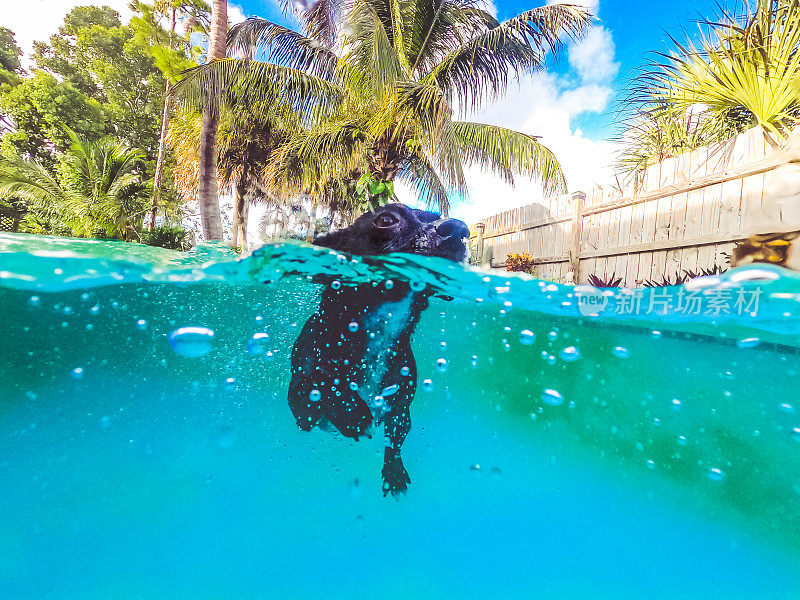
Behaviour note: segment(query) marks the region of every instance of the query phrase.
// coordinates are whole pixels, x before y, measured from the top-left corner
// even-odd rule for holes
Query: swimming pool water
[[[0,598],[92,598],[795,598],[800,581],[800,277],[776,267],[751,266],[678,288],[625,292],[566,287],[503,273],[489,273],[437,260],[401,255],[359,259],[299,244],[270,244],[242,259],[212,244],[187,254],[119,243],[0,234],[0,491]],[[291,346],[318,299],[322,273],[345,285],[403,279],[430,286],[453,301],[433,298],[412,340],[421,383],[411,408],[412,428],[402,453],[413,483],[397,502],[380,494],[381,436],[356,442],[322,431],[300,432],[286,403]],[[181,327],[203,327],[215,333],[195,354],[178,353],[168,337]],[[702,311],[682,310],[690,299],[701,299]]]

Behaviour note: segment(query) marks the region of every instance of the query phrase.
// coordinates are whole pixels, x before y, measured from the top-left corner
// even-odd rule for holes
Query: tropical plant
[[[298,117],[301,126],[271,155],[264,177],[274,193],[289,197],[304,194],[319,202],[327,193],[352,205],[366,198],[373,205],[391,196],[391,182],[404,181],[427,203],[447,212],[451,193],[466,193],[464,167],[471,164],[494,171],[511,184],[518,176],[540,178],[548,193],[565,189],[564,175],[554,155],[536,137],[494,125],[456,120],[453,116],[476,110],[502,95],[511,77],[542,67],[548,50],[557,54],[564,39],[580,37],[592,18],[584,8],[570,5],[552,5],[527,11],[501,24],[474,0],[358,0],[346,5],[338,0],[321,0],[298,14],[304,30],[299,33],[263,19],[250,19],[233,27],[229,35],[229,50],[246,58],[227,58],[196,68],[177,87],[185,100],[211,107],[215,101],[246,104],[256,112],[281,103]],[[251,60],[257,51],[265,60]]]
[[[697,45],[689,39],[683,44],[673,40],[674,51],[662,55],[635,79],[629,99],[635,108],[624,137],[627,149],[622,156],[621,164],[629,169],[641,168],[670,156],[707,144],[726,140],[747,128],[757,125],[777,136],[784,136],[798,121],[800,114],[800,4],[797,0],[758,0],[754,12],[745,2],[742,14],[723,13],[719,19],[702,21],[701,41]]]
[[[143,155],[139,150],[129,148],[125,143],[110,137],[103,138],[96,142],[88,142],[79,138],[70,130],[66,130],[71,142],[69,149],[56,163],[55,173],[41,162],[17,157],[0,159],[0,199],[14,199],[24,203],[28,211],[41,218],[45,228],[66,229],[68,233],[81,237],[106,237],[122,239],[136,238],[136,229],[143,217],[146,205],[147,187],[142,180],[140,165]]]
[[[520,253],[511,253],[507,255],[506,262],[506,270],[512,272],[524,272],[530,274],[535,274],[536,263],[534,257],[525,251]]]
[[[151,228],[140,233],[140,241],[145,244],[169,249],[182,250],[188,250],[190,245],[189,242],[190,232],[178,225],[159,225]]]
[[[588,280],[591,285],[597,288],[616,288],[622,285],[622,277],[616,277],[616,273],[612,273],[608,278],[603,278],[594,274],[588,275]]]

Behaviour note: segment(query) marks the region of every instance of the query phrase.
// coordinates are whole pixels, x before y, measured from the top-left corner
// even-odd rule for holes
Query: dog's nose
[[[445,219],[436,224],[436,231],[442,238],[453,237],[459,239],[468,238],[470,234],[469,230],[465,223],[456,219]]]

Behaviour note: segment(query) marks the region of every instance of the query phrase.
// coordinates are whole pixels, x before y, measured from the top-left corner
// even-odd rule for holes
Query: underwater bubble
[[[264,353],[266,349],[266,345],[269,340],[269,335],[266,333],[260,332],[254,334],[247,343],[246,348],[247,352],[255,355]]]
[[[413,281],[410,285],[411,290],[417,292],[424,290],[425,286],[424,282],[418,281]]]
[[[555,365],[557,361],[555,355],[549,355],[547,359],[548,364],[553,365]]]
[[[650,459],[646,461],[646,465],[649,470],[654,470],[655,468],[655,464],[654,460]]]
[[[749,337],[751,338],[746,338],[738,340],[736,344],[738,348],[753,348],[759,345],[761,340],[757,337]]]
[[[93,305],[89,310],[89,312],[93,315],[95,315],[99,313],[100,309],[99,305]]]
[[[384,406],[385,402],[384,396],[380,395],[376,395],[373,400],[372,405],[372,406],[376,408],[380,408]]]
[[[136,327],[140,330],[146,330],[148,325],[147,321],[144,319],[140,319],[136,321]]]
[[[274,356],[274,355],[273,351],[268,351],[265,353],[265,357],[267,360],[271,360]]]
[[[651,334],[653,338],[658,338],[662,337],[662,332],[658,330],[653,330],[651,333]]]
[[[392,289],[394,285],[394,282],[391,280],[386,280],[384,286],[385,284],[386,289]]]
[[[354,332],[358,331],[359,326],[357,322],[353,321],[349,323],[348,328],[350,332]]]
[[[680,400],[676,398],[671,401],[671,402],[673,409],[677,409],[676,410],[681,408],[682,404],[681,400]]]
[[[424,391],[428,391],[428,392],[433,390],[433,383],[431,379],[425,379],[422,386]]]
[[[331,288],[335,290],[337,290],[341,288],[341,282],[337,280],[334,280],[331,284]]]
[[[441,373],[445,373],[446,372],[448,367],[448,363],[446,359],[442,358],[438,358],[437,363],[436,370]]]
[[[406,377],[410,375],[410,370],[408,366],[403,366],[402,368],[401,366],[400,373],[401,375]]]
[[[385,397],[390,396],[396,393],[399,389],[399,385],[395,384],[382,388],[384,389],[381,391],[381,395]]]
[[[71,372],[71,377],[74,379],[82,379],[84,375],[84,369],[80,367],[75,367]]]
[[[628,358],[630,353],[628,349],[622,346],[616,346],[612,351],[613,355],[619,358]]]
[[[542,393],[541,397],[542,401],[549,405],[554,406],[560,406],[563,402],[563,398],[561,394],[557,391],[553,389],[545,389]]]
[[[717,467],[712,467],[707,471],[707,476],[711,481],[719,482],[725,479],[726,473],[721,469]]]
[[[189,357],[198,357],[205,356],[213,350],[215,339],[215,334],[213,330],[203,327],[182,327],[172,332],[169,338],[169,343],[173,350],[178,354]]]
[[[355,391],[359,390],[358,389],[358,384],[355,382],[350,382],[349,386],[350,390]]]
[[[554,330],[549,332],[548,333],[548,339],[552,341],[554,341],[558,339],[558,332]]]
[[[321,392],[317,389],[313,389],[309,394],[309,400],[312,402],[319,402],[321,399]]]
[[[61,311],[64,315],[69,315],[73,313],[73,310],[71,306],[70,306],[67,305],[63,307]]]
[[[792,430],[792,438],[796,441],[800,442],[800,427],[794,427]]]
[[[568,362],[573,362],[581,358],[580,350],[572,345],[561,350],[559,356],[563,361]]]
[[[795,412],[795,409],[793,405],[789,403],[782,403],[779,405],[779,409],[784,412],[787,413],[791,414]]]
[[[39,296],[31,296],[28,300],[28,305],[32,307],[39,307],[41,303],[41,300]]]
[[[682,435],[681,434],[678,438],[678,443],[681,445],[686,445],[687,441],[687,440],[686,436]]]
[[[472,355],[471,360],[471,364],[472,368],[476,368],[478,363],[478,356],[476,355]]]
[[[535,342],[536,336],[531,330],[526,329],[521,331],[520,330],[519,339],[520,343],[524,345],[531,345]]]
[[[231,377],[230,377],[226,379],[225,380],[223,384],[223,389],[227,390],[231,390],[235,388],[236,384],[236,382],[235,378]]]

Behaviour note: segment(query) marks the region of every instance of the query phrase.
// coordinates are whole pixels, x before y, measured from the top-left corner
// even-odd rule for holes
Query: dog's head
[[[469,230],[465,223],[456,219],[442,218],[439,214],[411,208],[399,203],[384,206],[362,215],[349,227],[319,236],[313,242],[318,245],[353,254],[364,255],[373,255],[397,252],[403,252],[444,258],[459,262],[465,261],[468,254],[464,239],[469,237]]]

